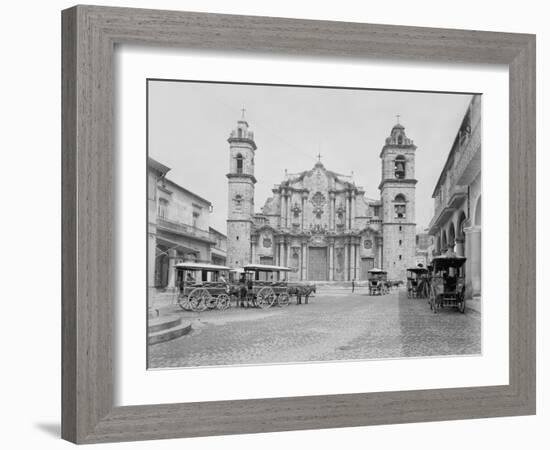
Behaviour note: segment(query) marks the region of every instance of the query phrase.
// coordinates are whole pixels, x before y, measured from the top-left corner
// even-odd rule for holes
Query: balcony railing
[[[163,218],[157,217],[157,226],[166,230],[177,233],[182,234],[189,237],[193,237],[201,240],[209,242],[213,244],[217,243],[216,238],[208,231],[200,229],[191,225],[181,223],[181,222],[174,221]]]

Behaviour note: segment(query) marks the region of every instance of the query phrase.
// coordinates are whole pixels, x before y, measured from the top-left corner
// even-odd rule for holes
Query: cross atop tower
[[[397,124],[401,123],[399,121],[399,120],[401,116],[402,115],[398,114],[396,116],[397,120]]]
[[[317,156],[318,162],[321,162],[321,156],[320,151]]]
[[[244,120],[245,120],[245,115],[246,109],[243,107],[241,110],[242,115],[241,119]]]

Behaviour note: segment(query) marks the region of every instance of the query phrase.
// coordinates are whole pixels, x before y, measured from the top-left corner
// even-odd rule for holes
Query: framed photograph
[[[71,442],[86,443],[262,432],[535,414],[535,39],[533,35],[86,6],[63,10],[63,300],[62,436]]]

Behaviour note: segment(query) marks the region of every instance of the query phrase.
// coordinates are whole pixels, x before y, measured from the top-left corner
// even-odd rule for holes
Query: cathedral
[[[228,138],[229,148],[227,243],[227,262],[230,267],[240,267],[252,263],[279,265],[290,267],[289,281],[339,281],[366,280],[368,270],[375,267],[386,270],[390,280],[402,280],[406,278],[406,268],[415,265],[416,234],[415,213],[415,144],[406,136],[404,127],[397,122],[383,146],[380,155],[381,163],[380,200],[369,199],[351,177],[328,170],[319,159],[311,169],[295,174],[285,174],[284,180],[273,188],[273,196],[267,199],[260,212],[254,212],[254,195],[256,180],[254,171],[257,146],[248,123],[243,116]]]

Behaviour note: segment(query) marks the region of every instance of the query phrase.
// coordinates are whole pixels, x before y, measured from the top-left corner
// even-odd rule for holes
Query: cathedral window
[[[236,157],[237,166],[236,166],[238,175],[243,173],[243,158],[242,154],[238,153]]]
[[[402,145],[403,143],[403,139],[402,135],[399,135],[398,138],[398,145]]]
[[[405,177],[405,170],[406,164],[404,155],[400,155],[396,157],[394,164],[394,174],[395,178],[400,179],[404,179]]]
[[[394,202],[394,204],[395,218],[400,219],[405,219],[406,217],[406,201],[405,197],[401,194],[399,194],[395,197]]]

